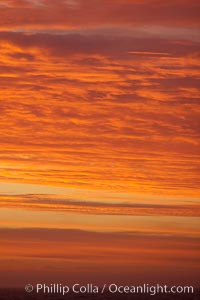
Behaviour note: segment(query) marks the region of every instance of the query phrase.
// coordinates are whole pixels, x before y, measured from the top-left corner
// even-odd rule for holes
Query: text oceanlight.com
[[[90,283],[90,284],[83,285],[76,283],[72,286],[61,284],[56,283],[50,284],[39,283],[34,286],[28,283],[25,287],[26,292],[30,293],[34,291],[39,294],[54,294],[67,295],[68,293],[83,294],[97,294],[102,293],[100,294],[106,293],[117,294],[147,294],[151,295],[162,294],[194,294],[194,286],[170,286],[157,284],[153,285],[147,283],[140,285],[134,286],[136,285],[119,285],[114,283],[110,284],[105,284],[102,286],[98,286]]]

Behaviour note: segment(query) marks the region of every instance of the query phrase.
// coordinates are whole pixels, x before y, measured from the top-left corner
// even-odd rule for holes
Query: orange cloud
[[[197,285],[198,259],[199,252],[197,239],[184,239],[180,237],[168,237],[154,236],[120,233],[97,233],[84,231],[72,230],[17,229],[0,229],[0,241],[2,246],[0,250],[1,264],[1,273],[0,281],[2,286],[23,286],[25,277],[29,279],[32,283],[43,281],[48,282],[67,282],[70,284],[77,280],[77,271],[78,273],[79,282],[84,282],[92,276],[94,282],[98,283],[114,281],[126,284],[133,282],[139,284],[141,280],[150,283],[156,283],[159,275],[159,283],[181,283]],[[138,268],[138,272],[135,272],[135,268]],[[184,277],[187,272],[187,279]],[[172,267],[174,271],[171,273]],[[68,273],[70,269],[70,276]]]
[[[64,279],[83,281],[91,277],[98,282],[120,281],[148,282],[169,281],[196,285],[199,252],[198,248],[199,184],[199,41],[198,29],[199,23],[199,1],[176,0],[170,1],[144,0],[63,0],[53,1],[3,0],[0,4],[0,146],[0,246],[0,286],[22,286],[27,278],[33,283],[39,280],[60,282]]]
[[[2,115],[0,123],[1,135],[1,151],[0,155],[1,167],[1,181],[7,181],[78,187],[156,194],[167,194],[183,196],[197,196],[199,192],[198,171],[199,134],[198,117],[199,113],[198,102],[198,84],[199,68],[197,51],[198,43],[190,43],[184,47],[169,40],[122,37],[73,35],[11,33],[5,32],[0,34],[2,42],[1,51],[1,109]],[[142,55],[130,55],[129,52],[134,50]],[[166,56],[166,50],[170,55]]]
[[[113,203],[106,202],[82,201],[67,199],[63,197],[47,195],[0,195],[0,207],[5,208],[25,209],[42,210],[62,212],[66,212],[86,214],[109,215],[116,215],[151,216],[149,215],[158,216],[191,216],[195,217],[200,216],[200,207],[198,203],[178,204],[168,204],[138,203],[134,203],[134,201],[125,202]]]
[[[117,1],[109,0],[81,0],[67,1],[59,0],[55,1],[47,0],[34,1],[18,0],[13,1],[6,0],[1,1],[0,24],[0,28],[40,28],[44,29],[59,28],[74,28],[108,26],[117,26],[128,25],[126,26],[151,25],[167,26],[196,27],[199,25],[199,2],[195,0],[189,1],[190,0],[185,1],[175,0],[166,2],[153,0],[143,1],[134,1],[124,0]]]

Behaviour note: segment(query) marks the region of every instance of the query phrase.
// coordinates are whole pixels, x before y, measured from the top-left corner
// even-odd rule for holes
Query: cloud
[[[136,59],[135,54],[139,55],[156,56],[167,59],[166,56],[174,55],[175,57],[194,53],[198,53],[199,43],[195,42],[190,43],[184,47],[180,44],[175,44],[174,40],[151,36],[147,37],[123,36],[123,33],[118,35],[107,35],[107,36],[100,32],[97,34],[93,32],[86,34],[82,32],[75,33],[65,32],[65,34],[53,33],[38,33],[10,32],[2,31],[0,34],[0,39],[3,41],[24,49],[38,48],[42,50],[44,54],[49,52],[50,55],[62,57],[74,56],[78,54],[86,54],[91,55],[90,60],[87,62],[95,62],[94,67],[98,61],[98,57],[92,56],[93,55],[100,55],[99,60],[104,56],[115,57],[127,59]]]
[[[142,278],[147,282],[156,282],[159,274],[160,281],[166,284],[172,280],[178,284],[180,281],[186,284],[185,273],[187,273],[187,281],[197,285],[197,269],[199,253],[198,244],[199,242],[197,238],[173,237],[160,235],[129,233],[100,233],[88,231],[72,230],[39,229],[12,229],[4,228],[0,230],[0,239],[1,247],[0,252],[1,262],[0,266],[2,276],[0,278],[1,286],[5,287],[9,284],[13,286],[23,286],[25,277],[28,277],[32,284],[39,282],[63,282],[70,284],[74,284],[74,282],[85,282],[85,278],[93,278],[93,281],[102,284],[106,279],[106,283],[111,281],[127,284],[132,282],[140,284]],[[66,274],[66,270],[70,270],[70,275]],[[175,265],[176,267],[172,274],[171,271]],[[136,275],[135,268],[139,270]]]
[[[1,32],[0,66],[1,74],[1,106],[2,116],[0,121],[2,153],[0,153],[1,173],[0,179],[4,182],[20,182],[71,187],[113,190],[117,192],[128,192],[158,194],[165,194],[196,197],[199,191],[197,162],[199,137],[198,114],[198,96],[199,58],[197,53],[199,45],[197,42],[185,42],[184,47],[180,40],[130,36],[110,33],[105,36],[101,30],[98,35],[87,31],[77,34],[64,32],[60,33]]]
[[[92,278],[100,282],[121,281],[147,282],[160,280],[166,283],[167,278],[174,282],[197,282],[198,230],[199,203],[197,199],[199,192],[199,43],[199,0],[148,1],[138,0],[40,0],[2,0],[0,6],[0,146],[0,205],[1,209],[0,232],[0,275],[0,285],[21,286],[27,277],[32,282],[60,282],[64,279],[74,281]],[[21,228],[15,230],[4,227]]]
[[[30,210],[42,210],[72,213],[90,214],[105,215],[122,215],[145,216],[191,216],[195,217],[200,215],[200,209],[198,204],[169,204],[161,204],[135,203],[132,201],[126,202],[116,203],[88,201],[71,200],[69,199],[56,197],[48,195],[14,195],[16,196],[8,195],[0,195],[0,206],[3,208],[13,208]]]
[[[41,28],[45,29],[56,28],[77,28],[88,27],[111,26],[117,26],[126,25],[130,26],[159,25],[185,27],[195,27],[199,25],[199,4],[196,0],[188,1],[179,1],[179,0],[163,2],[159,2],[155,0],[144,1],[122,1],[92,0],[68,1],[59,0],[55,2],[48,0],[33,1],[17,0],[14,1],[4,0],[1,5],[0,22],[0,28]]]

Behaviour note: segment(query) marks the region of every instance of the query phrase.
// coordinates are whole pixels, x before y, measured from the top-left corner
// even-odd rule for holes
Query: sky
[[[0,209],[0,287],[21,287],[27,283],[48,282],[95,282],[102,284],[106,282],[132,283],[180,283],[198,285],[199,267],[200,192],[199,171],[199,124],[200,31],[200,3],[196,0],[42,0],[0,0]]]

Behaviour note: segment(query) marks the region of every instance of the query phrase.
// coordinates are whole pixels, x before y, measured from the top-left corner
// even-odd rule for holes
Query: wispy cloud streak
[[[195,217],[200,216],[200,205],[197,203],[181,205],[173,204],[165,204],[129,203],[124,202],[118,203],[100,202],[88,201],[83,201],[73,200],[54,198],[54,196],[50,197],[49,195],[18,195],[12,196],[0,195],[0,207],[5,208],[27,209],[38,210],[47,210],[56,212],[67,212],[88,214],[113,215],[127,215],[146,216],[150,215],[159,216],[193,216]]]

